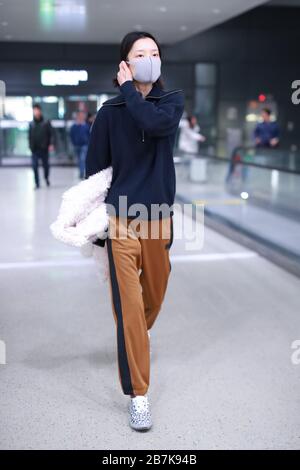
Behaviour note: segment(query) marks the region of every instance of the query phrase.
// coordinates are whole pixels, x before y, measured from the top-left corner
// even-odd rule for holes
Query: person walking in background
[[[77,159],[79,171],[79,178],[84,180],[85,174],[85,167],[86,157],[88,146],[90,131],[90,125],[86,121],[86,116],[85,112],[80,110],[76,114],[76,122],[71,126],[70,133],[70,138],[73,145],[74,149]]]
[[[258,123],[254,131],[255,144],[257,148],[262,147],[273,148],[279,146],[279,127],[277,121],[271,121],[271,110],[268,108],[264,108],[261,113],[261,116],[263,120],[261,123]]]
[[[207,139],[200,132],[200,127],[197,122],[197,117],[193,115],[187,115],[185,118],[181,119],[179,126],[180,132],[178,142],[178,148],[182,153],[182,165],[184,169],[187,163],[194,157],[198,154],[199,148],[199,143],[204,141]]]
[[[32,153],[32,167],[34,172],[35,184],[35,189],[38,189],[40,186],[38,165],[41,158],[44,172],[44,176],[47,186],[50,186],[49,175],[49,151],[54,150],[54,134],[53,129],[49,120],[45,120],[42,113],[42,110],[39,104],[34,104],[33,109],[33,120],[29,126],[29,146]]]
[[[198,153],[198,146],[199,142],[203,142],[207,139],[200,132],[200,127],[197,122],[197,117],[193,115],[187,115],[187,117],[181,120],[179,125],[180,131],[179,139],[178,144],[179,149],[185,152],[190,153],[194,153],[194,154]]]

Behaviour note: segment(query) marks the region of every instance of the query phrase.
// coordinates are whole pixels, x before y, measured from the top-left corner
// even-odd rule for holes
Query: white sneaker
[[[147,395],[138,395],[130,398],[129,407],[129,423],[132,428],[138,431],[142,431],[150,429],[152,425],[152,420],[149,401]]]

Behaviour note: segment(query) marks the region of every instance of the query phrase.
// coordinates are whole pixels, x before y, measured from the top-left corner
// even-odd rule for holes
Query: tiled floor
[[[56,218],[62,191],[77,181],[75,169],[53,169],[51,175],[52,187],[34,191],[31,171],[27,169],[0,169],[0,201],[2,217],[0,260],[1,310],[0,339],[6,343],[7,356],[6,365],[0,365],[0,448],[5,449],[140,449],[300,448],[300,414],[299,391],[300,366],[292,363],[292,342],[300,337],[299,295],[300,280],[253,253],[204,226],[204,247],[192,253],[186,251],[184,240],[175,239],[171,249],[172,273],[164,305],[151,334],[153,355],[149,395],[151,400],[154,424],[151,432],[139,434],[128,427],[126,406],[127,398],[121,392],[117,374],[115,327],[111,309],[107,284],[100,283],[94,262],[82,258],[78,251],[53,240],[48,226]],[[176,228],[179,219],[175,214]]]

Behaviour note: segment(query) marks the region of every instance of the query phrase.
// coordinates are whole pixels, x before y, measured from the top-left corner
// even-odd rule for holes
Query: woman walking
[[[86,178],[111,165],[113,169],[112,181],[105,201],[109,215],[108,237],[104,241],[94,242],[107,246],[110,274],[109,280],[113,314],[116,325],[119,378],[123,393],[130,396],[129,407],[129,423],[135,430],[146,430],[153,426],[148,395],[150,379],[150,331],[158,315],[165,295],[171,268],[169,252],[173,239],[173,212],[171,208],[174,202],[176,185],[173,151],[177,129],[184,110],[184,94],[181,89],[165,90],[161,77],[161,48],[151,33],[133,31],[124,36],[121,44],[119,70],[114,81],[120,92],[117,96],[104,102],[97,115],[92,127],[86,161]]]

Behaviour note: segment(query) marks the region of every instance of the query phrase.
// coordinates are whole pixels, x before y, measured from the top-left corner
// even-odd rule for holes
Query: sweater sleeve
[[[87,178],[111,165],[111,156],[109,140],[109,131],[106,113],[105,109],[101,107],[98,112],[95,120],[91,127],[90,131],[90,135],[86,159],[86,164],[85,169],[86,171],[85,178]]]
[[[119,87],[125,99],[127,108],[138,126],[150,135],[160,137],[169,135],[176,131],[177,129],[184,110],[184,95],[182,91],[162,97],[157,105],[152,102],[146,100],[139,94],[134,85],[132,80],[127,80]]]
[[[55,132],[50,120],[48,122],[48,133],[49,145],[57,146],[57,140]]]

